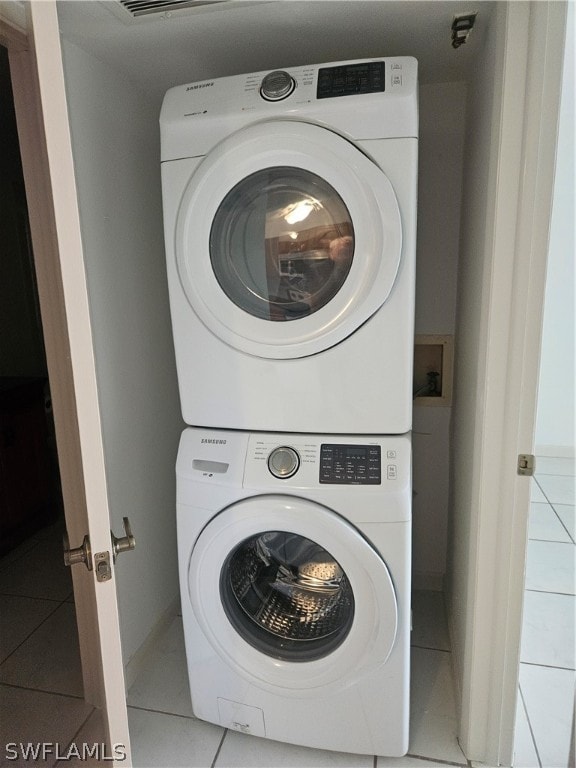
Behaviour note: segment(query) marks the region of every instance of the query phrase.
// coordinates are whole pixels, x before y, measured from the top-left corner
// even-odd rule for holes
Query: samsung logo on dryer
[[[222,445],[227,444],[227,440],[225,439],[202,438],[201,438],[201,443],[206,444],[213,444]]]
[[[214,81],[209,81],[211,82],[207,82],[195,84],[185,87],[187,92],[193,90],[201,89],[211,87],[215,85]]]

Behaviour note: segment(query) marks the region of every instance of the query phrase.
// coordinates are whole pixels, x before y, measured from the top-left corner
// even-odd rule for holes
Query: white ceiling
[[[166,90],[174,85],[227,75],[307,64],[367,57],[411,55],[419,59],[419,78],[422,83],[464,80],[484,41],[495,3],[484,0],[477,2],[449,0],[259,0],[255,2],[234,1],[133,20],[116,0],[60,0],[58,6],[61,30],[64,37],[126,74],[138,85],[160,100]],[[467,43],[457,49],[451,47],[451,26],[454,15],[478,10],[476,25]]]

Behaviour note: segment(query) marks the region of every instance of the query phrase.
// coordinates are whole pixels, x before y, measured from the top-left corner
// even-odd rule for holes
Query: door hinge
[[[517,474],[523,476],[533,476],[535,471],[536,461],[535,456],[531,454],[520,454],[518,457],[517,470]]]

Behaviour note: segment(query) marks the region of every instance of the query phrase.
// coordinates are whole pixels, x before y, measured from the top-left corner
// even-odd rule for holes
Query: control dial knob
[[[268,467],[272,475],[280,479],[285,479],[294,475],[297,471],[300,464],[300,457],[296,450],[290,447],[284,446],[275,448],[269,455],[268,460]]]
[[[278,70],[267,74],[262,81],[260,89],[260,93],[263,98],[269,101],[279,101],[289,96],[295,90],[296,83],[293,77],[287,71]]]

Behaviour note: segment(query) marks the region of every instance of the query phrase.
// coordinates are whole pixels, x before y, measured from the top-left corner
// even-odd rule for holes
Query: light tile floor
[[[82,699],[82,683],[70,571],[63,565],[62,546],[63,524],[57,523],[46,528],[0,559],[0,766],[19,766],[34,763],[49,766],[56,764],[55,743],[65,748],[75,739],[95,710]],[[19,743],[37,748],[37,744],[46,744],[43,758],[25,760]]]
[[[413,597],[411,742],[405,759],[352,755],[302,748],[249,737],[198,721],[192,716],[187,682],[181,618],[177,616],[158,643],[129,693],[128,705],[135,766],[196,766],[200,768],[275,768],[401,768],[467,765],[456,738],[456,718],[451,673],[451,658],[441,593],[415,592]],[[49,527],[0,560],[0,766],[26,765],[5,750],[9,742],[58,742],[66,751],[68,744],[99,741],[98,713],[83,701],[70,573],[62,564],[60,525]],[[532,506],[517,734],[516,768],[563,768],[567,767],[574,689],[574,493],[568,472],[572,465],[545,461],[536,476]],[[51,766],[57,762],[49,753],[39,764]],[[74,763],[61,761],[58,768]]]
[[[187,679],[183,633],[181,617],[176,617],[147,659],[128,696],[129,716],[134,764],[138,766],[196,766],[200,768],[373,768],[409,768],[413,766],[468,766],[456,739],[456,714],[451,669],[451,658],[442,595],[434,592],[415,592],[413,596],[414,623],[412,652],[411,736],[409,754],[403,758],[346,754],[305,748],[247,736],[199,721],[192,716]]]
[[[304,748],[241,735],[197,720],[192,714],[188,687],[181,616],[176,616],[153,650],[127,696],[134,766],[185,766],[203,768],[317,768],[427,768],[469,765],[458,745],[451,662],[442,595],[434,592],[416,592],[413,597],[414,617],[412,668],[411,738],[409,756],[400,759],[377,756],[361,756]],[[71,744],[94,743],[102,740],[98,712],[82,700],[82,681],[69,570],[62,564],[61,526],[55,525],[43,531],[0,560],[0,606],[3,614],[0,629],[0,767],[31,764],[21,758],[14,760],[13,744],[59,743],[61,756],[67,754]],[[81,764],[75,761],[57,761],[54,752],[33,762],[58,768]]]
[[[561,458],[537,457],[535,478],[533,484],[525,585],[524,613],[516,736],[515,765],[519,768],[566,768],[575,762],[570,763],[570,745],[574,723],[575,662],[575,547],[574,530],[575,496],[575,460]]]

